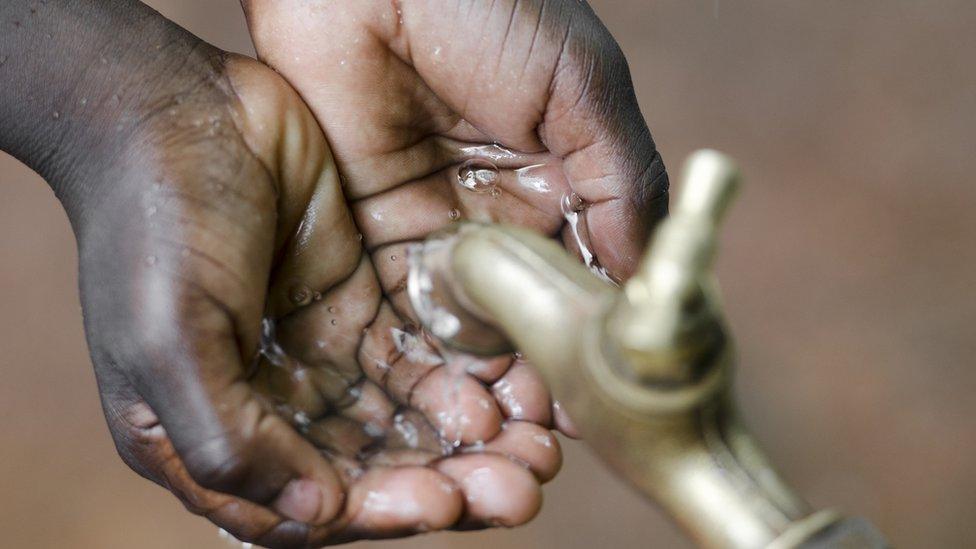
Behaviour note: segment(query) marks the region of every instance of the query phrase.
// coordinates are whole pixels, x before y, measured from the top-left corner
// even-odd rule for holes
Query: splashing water
[[[564,196],[561,205],[563,215],[569,225],[574,238],[587,268],[601,279],[613,285],[617,285],[606,269],[599,264],[588,243],[588,236],[586,232],[584,215],[586,206],[582,199],[575,192],[570,195]]]
[[[395,348],[401,353],[410,361],[415,363],[431,365],[439,365],[444,363],[444,359],[440,356],[433,352],[420,335],[412,333],[396,328],[391,328],[390,332],[393,338]]]
[[[394,418],[394,429],[402,436],[408,447],[415,449],[419,446],[419,433],[416,425],[406,419],[402,413],[397,413]]]
[[[259,354],[267,359],[273,365],[281,367],[287,367],[289,363],[287,354],[278,343],[276,337],[276,328],[274,320],[268,317],[262,318]]]
[[[505,406],[508,410],[510,417],[517,420],[523,416],[524,410],[517,396],[515,395],[514,388],[509,380],[503,378],[494,384],[493,389],[498,396],[499,402]]]
[[[407,249],[407,257],[410,273],[416,273],[416,284],[419,291],[419,303],[415,304],[417,314],[426,324],[434,336],[441,339],[449,339],[455,336],[460,330],[461,326],[458,318],[442,307],[435,304],[431,296],[433,289],[433,282],[428,271],[423,264],[425,251],[432,251],[439,247],[448,244],[443,241],[429,241],[423,244],[412,244]]]

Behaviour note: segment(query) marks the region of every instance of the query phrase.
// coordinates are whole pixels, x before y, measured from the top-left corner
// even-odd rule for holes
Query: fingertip
[[[474,444],[480,441],[490,440],[501,430],[502,416],[492,397],[480,382],[465,373],[458,375],[451,372],[444,366],[426,377],[416,388],[413,394],[412,404],[421,411],[445,439],[464,444]]]
[[[500,456],[481,454],[473,454],[449,458],[439,463],[437,469],[452,479],[459,485],[464,495],[466,506],[460,527],[492,526],[513,527],[527,523],[538,514],[542,503],[541,486],[527,469]]]
[[[485,451],[503,455],[520,463],[525,463],[541,483],[546,483],[554,478],[562,466],[562,451],[556,438],[549,430],[534,423],[522,421],[509,421],[505,425],[501,433],[485,445]]]
[[[497,381],[492,386],[492,392],[502,411],[507,418],[534,422],[540,425],[548,425],[552,422],[551,400],[548,389],[542,377],[534,367],[522,361],[516,361],[509,370]]]
[[[554,401],[552,407],[553,421],[555,428],[566,436],[577,441],[581,438],[581,434],[573,421],[569,416],[564,407],[559,401]]]
[[[369,473],[353,486],[350,492],[350,508],[355,516],[349,526],[352,530],[369,531],[372,535],[389,536],[440,530],[450,527],[460,519],[464,506],[461,491],[448,477],[427,467],[408,466],[375,470]]]
[[[314,482],[303,479],[297,479],[289,482],[283,489],[271,506],[276,512],[289,519],[305,523],[311,523],[318,518],[323,499],[320,489]]]

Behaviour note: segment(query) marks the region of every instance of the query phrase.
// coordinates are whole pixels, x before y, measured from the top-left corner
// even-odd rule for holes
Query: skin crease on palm
[[[573,432],[532,366],[509,355],[484,361],[445,350],[421,331],[403,293],[408,246],[461,219],[521,224],[558,239],[581,257],[580,241],[611,277],[622,281],[634,271],[650,227],[667,209],[667,177],[637,104],[623,54],[585,2],[573,0],[254,0],[244,3],[250,29],[263,64],[211,48],[136,1],[104,0],[90,3],[3,4],[5,13],[23,22],[0,43],[28,51],[41,40],[66,39],[60,48],[37,48],[57,78],[15,78],[10,105],[57,109],[55,117],[38,116],[13,126],[20,138],[4,145],[47,178],[64,204],[78,241],[81,295],[88,342],[106,417],[121,458],[139,473],[172,491],[188,507],[240,539],[274,547],[315,546],[437,530],[521,525],[532,518],[541,506],[541,486],[560,469],[561,453],[550,428]],[[497,166],[493,192],[474,192],[459,184],[459,169],[474,158]],[[60,54],[67,47],[93,57],[66,63]],[[77,147],[35,147],[54,135]],[[51,119],[48,135],[36,130],[41,118]],[[564,202],[580,220],[568,224]],[[12,56],[6,67],[18,66],[23,56]]]

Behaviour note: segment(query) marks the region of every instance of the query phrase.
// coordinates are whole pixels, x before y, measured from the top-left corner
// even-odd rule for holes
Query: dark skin
[[[223,54],[134,1],[36,3],[11,0],[0,6],[0,112],[0,146],[42,174],[65,206],[78,240],[86,332],[109,428],[124,461],[140,474],[168,488],[188,506],[241,539],[275,547],[312,546],[440,529],[519,525],[533,517],[541,503],[539,485],[557,473],[561,455],[548,427],[570,429],[530,366],[509,356],[482,361],[449,353],[423,334],[402,294],[406,244],[462,218],[526,224],[579,248],[560,211],[560,201],[570,195],[586,222],[582,239],[612,278],[624,279],[632,272],[649,227],[666,207],[666,175],[636,105],[623,56],[589,8],[576,2],[470,2],[249,2],[245,5],[259,54],[284,78],[253,60]],[[496,193],[474,193],[458,185],[458,165],[475,157],[497,163]],[[263,317],[273,320],[282,353],[260,353]],[[465,41],[454,40],[458,28],[478,30]]]

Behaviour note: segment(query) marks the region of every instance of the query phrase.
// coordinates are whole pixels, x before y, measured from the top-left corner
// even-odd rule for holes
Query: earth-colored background
[[[816,2],[592,0],[628,56],[645,115],[673,174],[688,151],[701,146],[717,147],[738,157],[749,180],[725,232],[720,275],[742,359],[738,385],[747,418],[787,477],[817,506],[836,506],[870,517],[899,547],[963,547],[976,545],[976,416],[976,184],[976,62],[976,3],[964,1],[824,0]],[[169,494],[132,474],[117,458],[101,416],[82,331],[77,292],[74,241],[59,205],[41,179],[7,156],[0,160],[0,547],[221,548],[215,526],[188,514]],[[565,470],[546,490],[546,508],[530,526],[508,531],[436,535],[363,547],[571,548],[683,547],[687,544],[659,512],[606,473],[579,443],[568,443]],[[251,52],[237,0],[156,0],[149,3],[206,39],[233,50]]]

